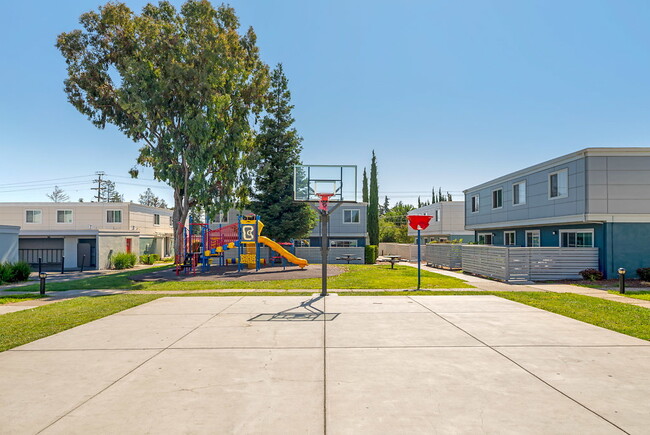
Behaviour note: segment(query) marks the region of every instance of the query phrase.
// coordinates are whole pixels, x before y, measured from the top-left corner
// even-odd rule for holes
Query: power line
[[[81,178],[86,178],[92,175],[82,175],[80,176],[76,176],[57,178],[42,180],[27,181],[15,183],[3,183],[0,188],[9,187],[19,187],[28,186],[32,184],[38,184],[55,181],[63,180],[67,180]]]

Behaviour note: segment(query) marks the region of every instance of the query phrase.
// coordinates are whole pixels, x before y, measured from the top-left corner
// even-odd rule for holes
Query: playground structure
[[[268,238],[261,235],[264,225],[257,216],[238,216],[238,222],[215,229],[210,229],[210,223],[194,223],[190,220],[189,225],[181,227],[182,238],[180,255],[176,255],[175,263],[177,276],[182,271],[196,273],[196,268],[200,265],[202,271],[206,272],[215,261],[220,267],[229,264],[236,264],[239,272],[245,264],[247,269],[255,269],[259,271],[262,265],[266,263],[266,259],[261,258],[261,246],[264,245],[276,252],[285,260],[297,265],[302,269],[308,265],[308,261],[297,257],[277,243]],[[226,259],[225,253],[230,250],[237,250],[236,258]]]

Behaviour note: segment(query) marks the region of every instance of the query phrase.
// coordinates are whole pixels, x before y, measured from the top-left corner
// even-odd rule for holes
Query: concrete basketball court
[[[650,343],[500,298],[489,296],[391,296],[375,297],[330,296],[325,299],[298,297],[165,297],[0,354],[0,433],[92,434],[97,433],[346,433],[514,433],[518,434],[579,433],[599,434],[648,433],[650,418],[647,401],[650,396]]]

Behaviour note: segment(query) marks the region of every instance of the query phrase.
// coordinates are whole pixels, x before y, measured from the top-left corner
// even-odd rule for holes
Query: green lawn
[[[21,302],[29,300],[37,299],[43,297],[39,294],[13,294],[9,295],[4,295],[0,296],[0,305],[4,304]]]
[[[150,301],[160,297],[156,295],[115,295],[102,297],[81,297],[51,304],[32,309],[0,315],[0,352],[89,322]]]
[[[195,281],[179,282],[175,281],[165,282],[133,282],[128,279],[129,275],[139,274],[144,271],[130,271],[115,274],[89,278],[63,283],[49,283],[46,290],[51,291],[86,289],[114,289],[182,291],[193,290],[232,289],[307,289],[316,290],[321,288],[321,278],[262,281]],[[417,284],[417,269],[411,267],[398,265],[392,270],[389,265],[344,265],[348,271],[340,275],[328,278],[328,287],[334,289],[402,289],[415,288]],[[459,279],[422,270],[421,277],[421,288],[429,289],[452,288],[472,288],[474,287]],[[38,285],[21,287],[21,291],[38,291]]]
[[[340,297],[355,295],[367,296],[374,295],[382,296],[399,295],[494,295],[559,314],[601,327],[650,341],[650,310],[644,308],[586,296],[566,293],[528,292],[433,291],[417,291],[353,292],[340,293]],[[19,312],[0,315],[0,352],[118,312],[164,296],[155,294],[124,294],[98,297],[81,297]],[[191,295],[198,296],[281,296],[282,293],[260,291],[253,293],[234,292]],[[302,292],[297,295],[308,296],[313,292]],[[180,293],[174,297],[182,297],[189,295]]]

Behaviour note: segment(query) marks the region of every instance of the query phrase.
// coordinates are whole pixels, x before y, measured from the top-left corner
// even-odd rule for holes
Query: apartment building
[[[40,257],[46,266],[60,268],[62,263],[65,269],[88,268],[109,269],[111,256],[119,252],[130,252],[138,255],[152,253],[165,257],[172,255],[173,242],[172,211],[133,203],[24,202],[26,203],[0,203],[0,225],[19,227],[18,240],[18,258],[31,264],[37,264]]]
[[[628,276],[635,277],[637,267],[650,267],[650,148],[587,148],[509,174],[465,190],[465,228],[475,232],[478,243],[505,246],[548,247],[597,247],[599,251],[599,266],[608,278],[617,277],[617,268],[622,267],[628,271]]]

